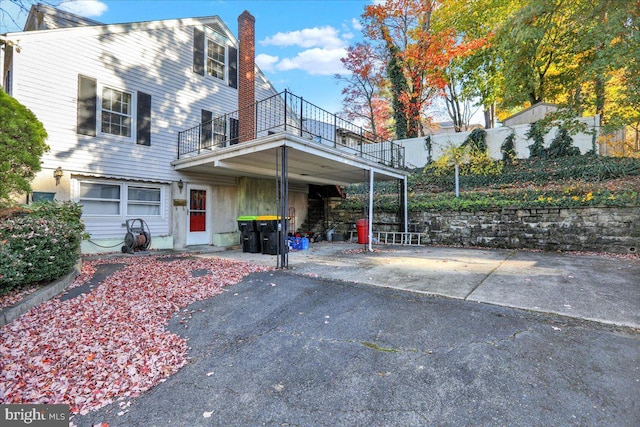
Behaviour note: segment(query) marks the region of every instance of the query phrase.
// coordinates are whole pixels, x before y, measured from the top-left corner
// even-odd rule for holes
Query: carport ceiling
[[[286,146],[288,156],[288,178],[290,183],[301,183],[331,185],[346,185],[368,181],[365,171],[374,171],[375,180],[393,180],[402,179],[407,175],[404,171],[388,167],[362,158],[356,152],[350,153],[343,149],[337,149],[286,133],[282,133],[227,147],[213,151],[202,152],[194,156],[174,161],[173,166],[179,171],[204,173],[221,176],[247,176],[259,178],[271,178],[280,173],[281,147]]]

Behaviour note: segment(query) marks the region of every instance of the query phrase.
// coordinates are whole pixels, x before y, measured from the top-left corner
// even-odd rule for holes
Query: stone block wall
[[[520,248],[539,249],[549,251],[591,251],[615,253],[638,253],[640,249],[640,207],[586,207],[584,208],[555,208],[501,209],[472,212],[445,212],[437,211],[411,212],[409,216],[409,231],[423,233],[425,244],[436,244],[506,248]],[[362,212],[357,212],[333,209],[330,220],[335,224],[336,232],[345,232],[354,229],[355,222],[363,216]],[[398,219],[394,213],[374,213],[374,222],[373,231],[401,231]]]

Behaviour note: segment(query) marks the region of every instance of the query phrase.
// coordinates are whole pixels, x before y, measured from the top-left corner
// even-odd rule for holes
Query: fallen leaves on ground
[[[594,252],[577,251],[568,251],[567,254],[585,256],[595,256],[613,259],[629,260],[633,260],[640,261],[640,254],[636,253],[629,253],[625,254],[619,253]]]
[[[12,290],[8,293],[0,296],[0,309],[12,306],[29,295],[35,292],[41,288],[39,285],[28,285]]]
[[[39,305],[0,330],[0,403],[70,404],[72,413],[85,413],[111,403],[119,397],[134,397],[154,386],[186,364],[187,344],[184,339],[165,330],[172,315],[193,302],[205,299],[221,293],[223,287],[240,282],[244,276],[254,272],[271,270],[271,268],[242,262],[215,258],[164,260],[160,257],[136,257],[84,262],[82,273],[73,284],[77,286],[89,280],[99,263],[125,263],[125,267],[111,275],[92,291],[66,301],[56,298]],[[208,275],[193,278],[192,270],[207,269]]]
[[[348,255],[355,254],[359,254],[361,253],[366,254],[374,252],[374,253],[378,253],[383,252],[383,250],[377,249],[372,249],[370,252],[368,249],[358,248],[356,249],[347,249],[342,251],[343,253]],[[394,252],[392,251],[388,251],[384,250],[384,252]]]

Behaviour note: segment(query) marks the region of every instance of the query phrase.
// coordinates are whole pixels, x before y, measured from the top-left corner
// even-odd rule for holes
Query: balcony
[[[404,147],[393,142],[376,140],[372,134],[361,127],[345,120],[287,91],[257,102],[250,108],[254,111],[240,110],[220,116],[179,133],[177,154],[178,160],[196,157],[222,150],[242,146],[241,141],[245,143],[273,135],[289,135],[319,149],[328,149],[335,154],[349,158],[356,158],[362,161],[394,169],[404,169],[405,165]],[[245,134],[241,134],[240,117],[253,117],[255,126],[249,126]]]

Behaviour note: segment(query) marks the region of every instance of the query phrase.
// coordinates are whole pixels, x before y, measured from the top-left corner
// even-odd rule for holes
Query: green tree
[[[573,71],[565,66],[571,63],[569,58],[574,55],[575,37],[580,23],[573,22],[567,8],[573,7],[574,2],[565,2],[561,0],[538,1],[534,0],[527,0],[523,6],[516,9],[504,23],[498,32],[499,49],[504,77],[503,84],[504,106],[508,108],[536,104],[540,102],[554,102],[562,93],[565,87],[560,83],[570,77]]]
[[[502,87],[502,108],[523,108],[541,102],[550,102],[559,104],[575,115],[598,114],[608,123],[632,124],[634,120],[633,114],[628,114],[639,104],[632,87],[640,78],[637,65],[640,52],[639,22],[640,18],[640,0],[575,0],[570,2],[562,0],[520,0],[499,27],[495,40],[499,59]]]
[[[0,180],[2,184],[0,188],[0,202],[10,202],[12,193],[19,192],[27,192],[31,190],[30,182],[41,168],[40,160],[43,154],[50,149],[45,142],[47,134],[42,124],[32,112],[13,98],[0,89]]]
[[[437,29],[444,28],[453,28],[458,38],[462,40],[475,40],[476,48],[470,51],[467,55],[456,56],[450,65],[447,74],[454,77],[461,87],[458,92],[464,100],[475,99],[477,105],[483,107],[485,122],[485,128],[494,128],[496,118],[496,101],[500,98],[501,74],[498,45],[495,35],[498,30],[504,26],[504,21],[517,7],[517,0],[477,0],[473,1],[451,0],[442,0],[442,6],[435,11],[434,25]]]

